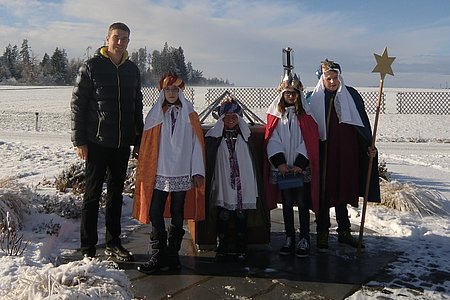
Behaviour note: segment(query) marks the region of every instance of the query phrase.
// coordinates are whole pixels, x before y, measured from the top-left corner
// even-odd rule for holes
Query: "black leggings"
[[[153,189],[153,195],[150,210],[150,217],[152,224],[152,230],[155,232],[164,232],[165,230],[164,211],[166,202],[169,192]],[[178,192],[171,192],[171,206],[170,204],[171,222],[172,226],[179,228],[183,227],[184,215],[184,206],[186,191],[180,191]]]

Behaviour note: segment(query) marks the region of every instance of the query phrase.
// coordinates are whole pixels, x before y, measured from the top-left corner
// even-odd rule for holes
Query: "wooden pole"
[[[370,186],[371,177],[373,164],[373,159],[372,155],[369,155],[369,160],[367,174],[365,190],[361,220],[357,251],[360,253],[361,251],[363,237],[365,218],[367,205]],[[378,98],[376,109],[376,113],[375,118],[373,131],[371,145],[371,150],[375,149],[376,136],[380,111],[382,97],[383,85],[383,79],[380,79],[379,93]]]

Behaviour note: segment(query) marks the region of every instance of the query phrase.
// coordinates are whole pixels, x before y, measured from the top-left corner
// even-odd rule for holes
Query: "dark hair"
[[[293,90],[297,93],[297,98],[293,105],[294,105],[295,109],[295,113],[298,115],[305,113],[305,111],[302,105],[301,100],[301,96],[300,91],[299,91],[296,89]],[[283,115],[286,111],[286,103],[284,99],[284,95],[285,91],[284,91],[281,96],[281,97],[280,101],[278,105],[278,109]]]
[[[108,33],[108,38],[110,34],[113,30],[119,29],[117,30],[122,30],[128,33],[128,35],[130,35],[130,31],[129,27],[125,24],[120,22],[115,22],[109,26]]]

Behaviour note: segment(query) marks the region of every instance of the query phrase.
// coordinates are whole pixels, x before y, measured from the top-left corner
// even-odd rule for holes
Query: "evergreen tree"
[[[61,50],[57,47],[54,52],[52,56],[50,61],[51,65],[51,74],[53,78],[54,83],[60,85],[65,84],[68,82],[67,73],[68,62],[67,55],[64,49]]]
[[[202,71],[197,70],[193,69],[192,64],[191,62],[188,62],[187,66],[188,78],[188,82],[193,85],[197,85],[201,83],[204,78],[203,77]]]
[[[46,52],[40,63],[37,63],[37,58],[33,56],[27,39],[24,39],[19,51],[17,46],[8,45],[0,59],[0,81],[10,80],[30,84],[43,84],[47,85],[72,83],[76,77],[77,72],[82,63],[82,59],[71,59],[69,63],[65,49],[56,48],[51,57]],[[146,47],[137,49],[138,51],[131,53],[130,59],[135,62],[140,71],[142,85],[153,85],[159,81],[161,75],[169,71],[177,73],[187,84],[198,85],[230,85],[228,80],[219,79],[215,77],[211,79],[204,78],[202,71],[194,69],[191,62],[186,63],[185,58],[184,51],[181,46],[175,48],[170,46],[165,42],[162,51],[154,50],[150,55]],[[90,45],[86,50],[86,57],[90,58]]]
[[[174,61],[176,65],[178,75],[186,82],[188,82],[188,73],[185,61],[184,51],[183,50],[180,45],[180,47],[177,49],[172,49],[174,50],[173,53]]]
[[[36,76],[34,67],[30,52],[30,48],[28,45],[28,40],[24,39],[22,43],[21,48],[19,52],[18,63],[18,72],[19,72],[23,82],[29,84],[33,84]]]
[[[141,76],[141,84],[146,86],[149,82],[150,78],[150,67],[151,59],[150,61],[151,56],[147,52],[147,48],[145,47],[143,48],[139,48],[137,52],[132,52],[131,55],[130,60],[134,62],[137,66],[140,72]]]
[[[75,59],[72,58],[68,64],[67,71],[67,83],[72,84],[74,84],[77,76],[78,71],[82,65],[83,64],[83,60],[79,58]]]
[[[40,64],[40,68],[43,75],[46,76],[50,75],[52,67],[50,57],[47,53],[45,53],[42,60]]]
[[[1,72],[0,76],[5,79],[10,79],[12,78],[17,79],[18,75],[17,68],[18,57],[18,53],[17,46],[11,46],[11,44],[9,44],[6,48],[4,52],[1,60],[2,64]]]

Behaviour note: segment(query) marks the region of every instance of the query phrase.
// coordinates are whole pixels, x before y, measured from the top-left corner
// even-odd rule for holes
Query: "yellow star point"
[[[387,46],[384,50],[382,55],[374,54],[377,64],[373,70],[372,72],[379,72],[382,80],[384,79],[386,74],[389,74],[393,76],[394,74],[391,67],[392,64],[395,59],[395,57],[389,57],[388,55]]]

